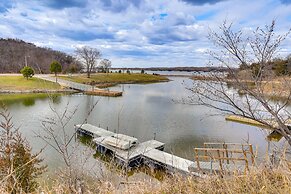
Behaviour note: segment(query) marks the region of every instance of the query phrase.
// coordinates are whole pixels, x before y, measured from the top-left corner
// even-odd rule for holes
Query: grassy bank
[[[60,78],[80,83],[87,83],[85,84],[92,83],[102,86],[102,85],[106,87],[111,86],[115,84],[134,83],[153,83],[158,82],[169,81],[169,79],[163,76],[146,74],[140,74],[134,73],[130,74],[124,73],[108,73],[110,74],[103,73],[99,73],[97,74],[93,74],[92,73],[91,78],[87,78],[87,76],[86,75],[76,76],[70,76],[72,77],[67,76],[63,76]]]
[[[122,184],[115,184],[110,180],[106,179],[102,180],[89,182],[89,181],[84,182],[85,193],[153,193],[157,194],[172,193],[233,193],[241,194],[250,193],[274,193],[283,194],[291,192],[291,168],[290,164],[284,163],[285,164],[278,167],[272,168],[264,166],[253,168],[247,174],[241,175],[236,175],[236,174],[224,177],[212,175],[205,179],[198,179],[194,177],[190,177],[180,176],[179,174],[175,174],[166,178],[162,182],[150,181],[148,179],[132,181]],[[47,193],[69,193],[71,192],[67,186],[57,180],[54,185],[53,183],[52,188],[39,189]]]
[[[0,89],[3,90],[17,90],[21,91],[30,90],[56,90],[61,89],[61,86],[60,85],[55,83],[42,80],[34,77],[27,80],[24,77],[20,76],[0,76]]]

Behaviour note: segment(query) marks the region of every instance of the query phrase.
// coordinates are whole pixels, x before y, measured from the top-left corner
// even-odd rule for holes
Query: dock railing
[[[222,173],[223,172],[225,171],[225,167],[236,166],[236,164],[240,162],[240,165],[244,165],[245,172],[249,170],[249,168],[250,162],[253,166],[255,163],[255,156],[253,152],[253,148],[251,144],[226,143],[204,143],[204,147],[202,148],[194,148],[195,160],[196,160],[197,168],[201,171],[202,171],[201,164],[200,166],[201,161],[207,161],[211,163],[211,166],[210,171],[212,171],[212,166],[213,162],[215,163],[219,163],[219,169]],[[231,164],[229,163],[232,162]]]

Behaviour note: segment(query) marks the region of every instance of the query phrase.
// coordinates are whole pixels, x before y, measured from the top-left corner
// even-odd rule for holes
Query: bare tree
[[[86,186],[85,179],[98,177],[98,172],[102,170],[99,162],[99,166],[94,163],[96,162],[91,163],[92,155],[96,152],[92,148],[94,145],[94,143],[88,143],[88,147],[82,145],[80,141],[75,141],[76,136],[77,134],[75,130],[72,134],[69,124],[77,111],[77,107],[70,107],[70,103],[68,101],[65,108],[61,111],[57,110],[51,103],[50,105],[50,110],[52,111],[53,115],[44,118],[41,123],[42,125],[42,132],[36,135],[40,138],[56,151],[62,159],[66,167],[59,169],[58,173],[58,177],[63,185],[69,188],[70,193],[83,193]],[[83,125],[87,120],[87,119],[94,109],[99,101],[98,99],[88,111],[85,119]]]
[[[112,62],[108,59],[104,59],[100,61],[99,66],[104,72],[108,73],[110,68],[111,68],[112,64]]]
[[[251,32],[242,30],[234,31],[232,25],[225,22],[220,26],[220,32],[210,31],[209,38],[218,49],[209,53],[214,60],[216,64],[218,63],[223,67],[227,67],[229,71],[227,78],[213,73],[210,74],[210,79],[206,80],[194,81],[194,86],[187,88],[193,92],[193,96],[189,97],[188,102],[198,105],[204,105],[208,107],[213,108],[225,114],[231,114],[256,121],[271,129],[285,138],[291,146],[291,131],[288,125],[290,122],[291,113],[289,108],[291,93],[291,79],[288,77],[280,78],[280,80],[273,76],[270,67],[270,63],[278,53],[281,44],[289,34],[290,30],[286,33],[281,35],[276,35],[274,31],[275,29],[275,21],[272,21],[271,25],[267,25],[263,28],[258,27]],[[280,101],[275,101],[274,96],[281,97]],[[229,82],[233,86],[236,90],[229,89]],[[246,72],[252,76],[244,76]],[[211,60],[210,65],[215,64]]]
[[[87,77],[90,78],[91,73],[96,66],[97,65],[97,61],[99,60],[101,56],[101,52],[98,49],[89,47],[87,46],[83,46],[85,47],[77,48],[75,52],[79,59],[80,60],[85,64],[86,69],[87,73]]]

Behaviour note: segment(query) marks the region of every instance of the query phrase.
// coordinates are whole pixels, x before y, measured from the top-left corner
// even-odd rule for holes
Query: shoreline
[[[221,81],[227,84],[230,84],[230,86],[235,88],[235,85],[231,85],[236,83],[236,80],[227,78],[221,78],[221,80],[217,80],[216,78],[209,76],[193,76],[189,78],[193,80],[193,81],[197,80],[204,81],[217,82]],[[288,91],[275,91],[277,90],[270,91],[266,89],[262,94],[265,97],[270,98],[274,100],[286,100],[288,97]],[[241,83],[249,84],[253,84],[255,82],[252,80],[241,80],[240,79]],[[277,80],[273,80],[271,81],[267,81],[271,84],[281,84],[284,83]],[[245,92],[240,90],[238,90],[238,93],[243,94],[245,94]],[[274,88],[276,88],[275,86]]]
[[[76,93],[79,91],[70,89],[52,90],[42,89],[24,90],[1,90],[0,88],[0,94],[21,94],[38,93]]]
[[[51,93],[76,93],[80,92],[80,91],[73,89],[68,88],[66,87],[58,89],[40,89],[42,88],[36,89],[15,89],[12,87],[8,89],[0,89],[0,94],[22,94]],[[135,80],[129,81],[109,82],[97,82],[93,85],[96,87],[101,89],[113,87],[120,84],[147,84],[160,83],[172,81],[173,80],[168,79],[164,79],[162,80],[158,80],[152,81],[154,80],[147,81],[143,81]],[[92,91],[87,92],[83,92],[88,94],[89,95],[96,95],[107,96],[105,93],[108,91],[95,90],[97,91],[91,92]],[[0,74],[0,76],[6,77],[11,76],[23,76],[20,74]],[[108,96],[121,96],[118,91],[118,93],[110,94]],[[34,76],[39,79],[43,79],[38,75]],[[48,81],[52,82],[51,80]],[[62,78],[62,76],[59,77]],[[52,75],[47,75],[50,76]],[[79,82],[74,82],[77,83]]]
[[[151,81],[145,81],[141,82],[137,81],[133,81],[117,82],[109,82],[97,83],[96,82],[95,87],[102,88],[107,88],[116,86],[122,84],[150,84],[161,83],[173,81],[169,79],[167,80]],[[87,82],[86,84],[88,84]]]

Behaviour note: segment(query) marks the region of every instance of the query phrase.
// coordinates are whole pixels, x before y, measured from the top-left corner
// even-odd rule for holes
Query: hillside
[[[53,50],[49,48],[45,48],[39,47],[31,43],[28,43],[18,39],[0,39],[0,73],[18,73],[25,65],[25,56],[29,66],[33,67],[36,73],[49,73],[49,66],[52,61],[57,60],[62,64],[64,72],[68,70],[71,66],[76,66],[75,59],[71,56],[63,52]]]

